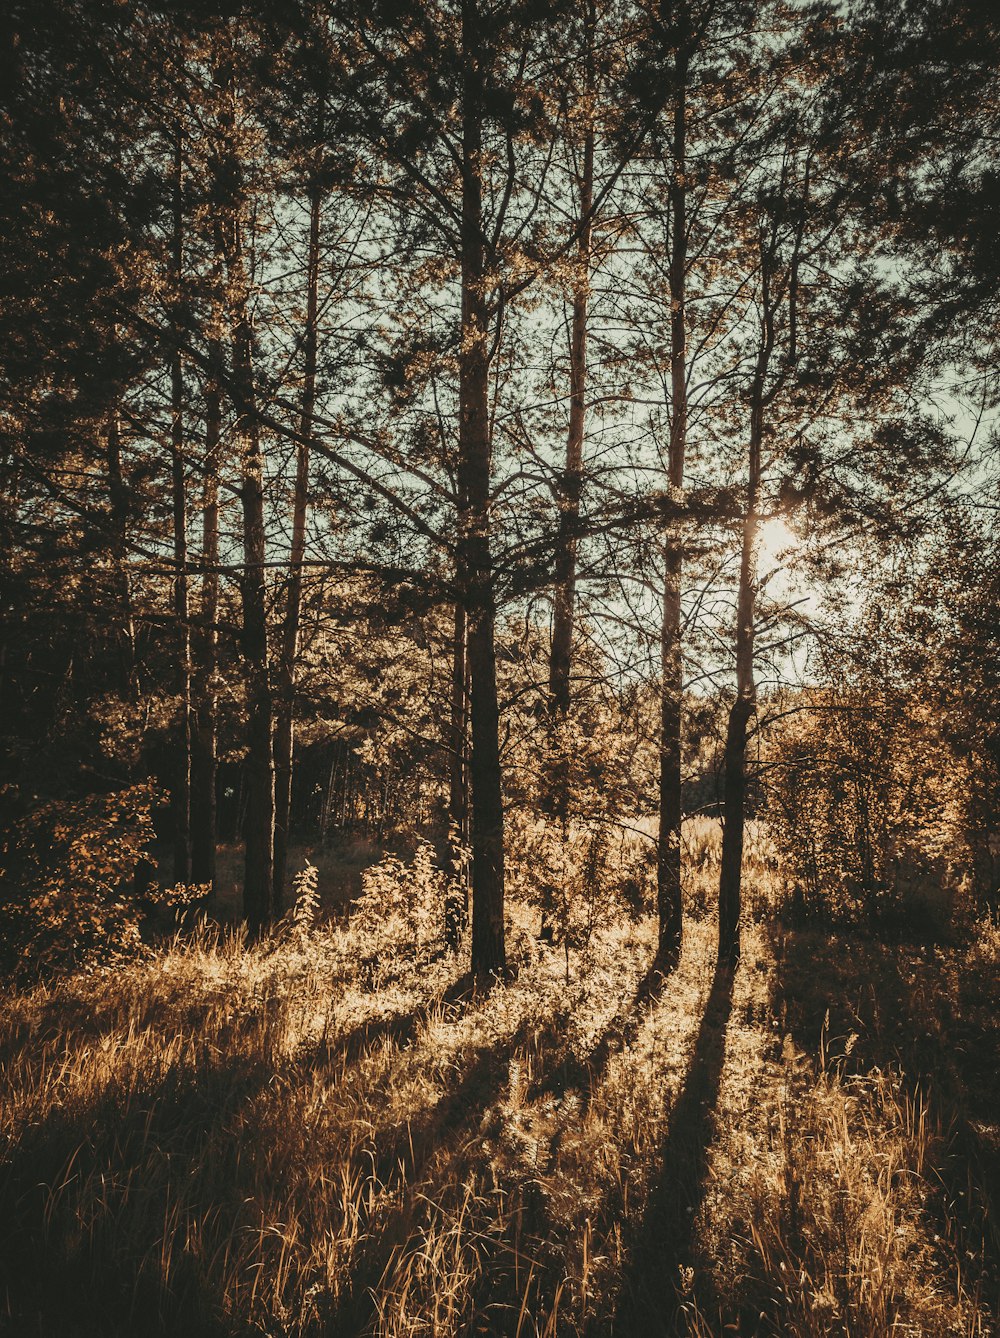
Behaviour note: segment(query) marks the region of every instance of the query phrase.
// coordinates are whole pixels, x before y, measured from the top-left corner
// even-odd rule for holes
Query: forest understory
[[[736,973],[717,967],[715,918],[696,909],[700,869],[685,875],[691,919],[679,968],[665,977],[653,968],[657,931],[651,919],[602,926],[580,952],[538,943],[536,915],[514,904],[508,928],[513,976],[485,993],[434,933],[375,942],[355,921],[300,915],[259,945],[207,923],[125,967],[96,969],[4,998],[1,1015],[0,1332],[12,1335],[375,1335],[990,1334],[998,1316],[1000,1151],[1000,1067],[996,1029],[1000,932],[988,922],[939,942],[887,942],[848,928],[835,933],[773,913],[774,873],[759,867],[746,875],[754,915]]]

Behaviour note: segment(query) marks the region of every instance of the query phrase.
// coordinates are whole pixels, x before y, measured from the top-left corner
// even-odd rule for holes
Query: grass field
[[[453,957],[430,950],[373,959],[350,929],[323,927],[252,948],[207,930],[140,963],[3,999],[0,1022],[0,1332],[12,1335],[418,1335],[989,1334],[998,1313],[998,1169],[1000,1165],[999,934],[986,929],[962,946],[922,948],[753,925],[735,978],[715,972],[713,920],[690,919],[681,968],[665,982],[651,973],[653,924],[608,927],[570,965],[513,925],[519,974],[488,995],[473,993]]]

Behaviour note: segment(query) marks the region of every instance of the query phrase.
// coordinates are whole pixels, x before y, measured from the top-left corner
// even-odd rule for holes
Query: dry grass
[[[997,1172],[997,934],[964,949],[918,951],[753,928],[735,980],[714,973],[714,927],[708,915],[690,923],[681,967],[665,984],[648,974],[653,926],[607,928],[565,984],[563,957],[514,932],[523,954],[517,981],[486,996],[470,993],[449,956],[365,964],[349,931],[330,928],[249,949],[235,936],[178,942],[148,963],[7,999],[0,1010],[0,1328],[10,1335],[509,1335],[804,1334],[987,1334],[996,1312],[997,1239],[986,1210]]]

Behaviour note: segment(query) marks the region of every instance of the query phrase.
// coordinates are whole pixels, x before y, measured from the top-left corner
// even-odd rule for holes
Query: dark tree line
[[[17,899],[19,830],[43,800],[128,790],[151,774],[169,790],[173,881],[215,885],[220,777],[237,766],[243,798],[243,915],[258,934],[285,912],[302,738],[361,738],[373,719],[392,724],[412,795],[425,777],[455,884],[471,849],[471,967],[483,980],[506,969],[504,913],[509,796],[528,792],[511,764],[511,731],[531,735],[536,766],[552,770],[536,806],[567,846],[579,838],[573,787],[584,782],[578,705],[599,678],[615,696],[617,719],[655,695],[655,774],[632,810],[654,809],[660,965],[671,968],[682,950],[682,832],[699,683],[712,682],[725,711],[716,804],[725,822],[719,890],[720,961],[739,957],[743,847],[762,668],[805,633],[800,616],[769,589],[760,554],[779,518],[796,527],[814,583],[835,574],[837,545],[905,546],[933,571],[928,535],[945,530],[968,570],[978,534],[995,553],[995,462],[989,449],[961,450],[973,413],[986,444],[996,397],[997,21],[989,5],[922,3],[850,7],[708,0],[537,6],[518,0],[197,8],[58,0],[8,5],[2,59],[0,399],[3,775],[9,897]],[[953,656],[970,682],[986,671],[991,604],[968,611],[969,573],[954,604]],[[451,942],[464,931],[464,893],[448,907]],[[521,653],[540,636],[542,665]]]

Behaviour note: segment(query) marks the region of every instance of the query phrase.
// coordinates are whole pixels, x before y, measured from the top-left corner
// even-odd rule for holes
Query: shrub
[[[316,926],[320,908],[318,888],[319,877],[317,868],[308,860],[302,870],[295,875],[293,882],[295,897],[292,913],[293,927],[300,937],[306,937]]]
[[[407,864],[396,855],[387,855],[378,863],[362,873],[362,894],[355,903],[352,924],[375,955],[402,949],[411,951],[443,937],[445,928],[445,907],[450,881],[446,873],[436,866],[433,845],[420,838],[411,863]]]
[[[605,821],[582,818],[566,826],[542,815],[516,810],[509,815],[508,891],[512,900],[519,900],[543,915],[554,939],[568,948],[586,950],[596,929],[609,927],[624,913],[629,920],[645,913],[649,894],[649,864],[646,843],[639,844]]]
[[[94,961],[112,961],[142,952],[142,922],[158,906],[175,912],[208,890],[181,885],[162,890],[141,875],[149,868],[147,851],[154,837],[151,810],[160,797],[152,782],[109,793],[42,803],[11,824],[1,855],[4,896],[0,909],[0,959],[5,969],[19,977],[36,976]]]
[[[793,896],[801,909],[848,921],[902,919],[939,925],[951,919],[969,860],[963,798],[967,777],[942,738],[932,714],[916,698],[851,688],[828,693],[820,704],[785,723],[773,744],[773,783],[769,816]]]

